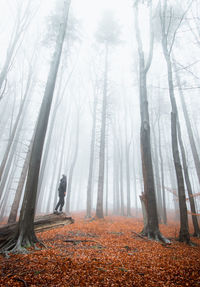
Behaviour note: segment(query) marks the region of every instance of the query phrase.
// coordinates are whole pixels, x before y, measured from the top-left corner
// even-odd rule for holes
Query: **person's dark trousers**
[[[64,205],[64,197],[59,197],[59,200],[55,208],[56,212],[58,209],[60,205],[60,210],[61,212]]]

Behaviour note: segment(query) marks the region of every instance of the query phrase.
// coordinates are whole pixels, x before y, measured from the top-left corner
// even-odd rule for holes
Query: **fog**
[[[180,163],[183,176],[188,214],[192,212],[188,197],[188,188],[183,166],[184,162],[178,130],[179,126],[195,205],[195,215],[200,213],[199,194],[200,175],[199,148],[200,144],[199,129],[200,124],[199,77],[200,61],[199,57],[200,43],[200,3],[196,1],[168,1],[165,8],[165,1],[152,1],[152,8],[148,1],[114,0],[72,0],[70,5],[65,36],[62,46],[58,70],[54,75],[55,83],[47,128],[44,132],[44,147],[41,143],[42,153],[39,176],[34,179],[37,188],[36,203],[36,214],[52,213],[58,198],[58,185],[63,174],[67,175],[67,193],[63,210],[68,214],[81,211],[87,216],[99,215],[98,204],[100,204],[104,215],[143,216],[140,195],[148,193],[149,181],[153,182],[159,219],[163,220],[163,210],[165,205],[168,215],[178,213],[179,181],[175,164],[179,165],[174,155],[179,149]],[[0,213],[1,221],[9,216],[13,202],[19,201],[18,216],[23,202],[28,174],[34,167],[30,162],[32,143],[36,144],[34,140],[41,108],[55,56],[59,32],[62,28],[64,5],[71,1],[53,0],[0,0],[0,45],[1,49],[0,66]],[[172,136],[173,118],[172,114],[176,114],[175,122],[177,137]],[[20,201],[16,199],[16,191],[21,188]],[[170,86],[170,68],[171,66],[173,85]]]

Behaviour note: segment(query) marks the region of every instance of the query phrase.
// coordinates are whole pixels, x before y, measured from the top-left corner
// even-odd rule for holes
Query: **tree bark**
[[[130,217],[131,217],[131,204],[130,187],[130,150],[131,142],[128,143],[127,128],[127,121],[125,121],[125,129],[126,145],[125,155],[126,163],[126,178],[127,194],[127,216]]]
[[[160,15],[162,31],[162,45],[164,57],[166,61],[168,74],[168,81],[169,93],[171,104],[172,111],[171,112],[171,127],[172,149],[173,157],[178,187],[179,208],[180,212],[180,224],[179,241],[190,243],[190,238],[188,226],[187,205],[186,207],[185,192],[184,181],[182,169],[179,152],[177,134],[178,114],[176,102],[174,94],[174,87],[172,73],[172,69],[170,55],[173,43],[171,45],[169,49],[167,41],[166,22],[166,0],[164,6],[162,14],[160,6]],[[175,33],[174,36],[175,38]]]
[[[12,223],[16,222],[18,209],[19,207],[21,197],[23,190],[23,189],[27,174],[31,151],[33,139],[32,139],[30,143],[30,145],[27,153],[26,156],[23,166],[19,181],[17,189],[15,195],[12,205],[10,213],[8,220],[8,223]]]
[[[193,133],[189,116],[183,93],[181,86],[180,79],[178,74],[176,71],[176,79],[178,86],[179,93],[181,102],[182,110],[183,108],[183,113],[186,125],[187,131],[189,138],[190,143],[193,157],[196,169],[196,171],[199,183],[200,185],[200,161],[196,146]]]
[[[154,161],[155,179],[156,186],[157,202],[157,206],[159,222],[162,222],[163,220],[163,208],[162,204],[161,189],[160,173],[159,166],[158,153],[157,140],[155,132],[155,128],[152,123],[152,133],[153,137],[154,153]]]
[[[153,170],[151,150],[150,132],[149,115],[147,95],[147,90],[146,83],[147,73],[151,64],[153,52],[153,42],[152,19],[152,3],[153,2],[149,1],[150,9],[150,48],[148,58],[146,65],[145,64],[144,55],[140,33],[139,29],[138,18],[138,1],[136,1],[134,5],[134,15],[135,21],[136,37],[138,46],[139,64],[139,84],[140,106],[140,112],[141,122],[140,137],[141,153],[142,163],[142,167],[144,183],[144,192],[147,203],[147,212],[148,222],[146,226],[145,225],[142,233],[148,237],[156,239],[165,240],[161,234],[159,230],[157,210],[155,192],[154,175]]]
[[[80,115],[79,116],[80,111],[78,111],[77,114],[77,125],[76,130],[75,147],[74,156],[70,168],[68,180],[67,194],[66,203],[66,209],[65,209],[67,214],[71,213],[70,212],[70,201],[72,189],[72,184],[73,174],[75,166],[77,160],[79,145],[79,134],[80,118],[79,119]]]
[[[104,178],[105,158],[105,139],[106,127],[107,107],[107,83],[108,63],[108,46],[106,43],[105,52],[105,61],[104,80],[103,95],[103,99],[101,117],[101,126],[100,141],[99,162],[99,168],[98,185],[97,198],[96,213],[96,217],[98,218],[102,218],[104,217],[103,212],[103,202],[104,182]]]
[[[167,224],[167,220],[166,205],[166,197],[165,190],[164,175],[164,171],[163,160],[161,144],[161,135],[160,122],[160,118],[159,116],[158,123],[158,137],[159,153],[160,163],[161,179],[161,185],[163,201],[163,223],[166,224]]]
[[[196,211],[194,199],[193,195],[192,188],[189,175],[187,163],[186,158],[185,151],[182,139],[180,125],[178,122],[178,135],[179,143],[181,151],[182,157],[183,167],[185,178],[185,180],[189,197],[189,199],[192,215],[192,220],[194,228],[194,236],[200,237],[200,231],[196,214],[197,213]]]
[[[89,171],[87,189],[87,202],[86,213],[86,217],[89,218],[91,217],[92,201],[92,186],[94,167],[94,159],[95,141],[96,123],[96,115],[97,103],[97,99],[95,95],[94,97],[93,109],[93,113],[92,132],[91,137],[90,152],[90,156]]]

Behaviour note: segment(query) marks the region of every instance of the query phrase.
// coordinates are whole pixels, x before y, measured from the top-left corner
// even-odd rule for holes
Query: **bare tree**
[[[172,145],[172,149],[174,164],[175,168],[178,187],[179,206],[180,212],[180,223],[181,223],[179,235],[179,241],[183,241],[189,243],[190,241],[190,237],[188,227],[188,221],[187,208],[185,198],[185,193],[184,180],[179,152],[178,141],[178,113],[176,101],[174,94],[174,87],[172,71],[171,54],[175,39],[177,30],[180,26],[185,14],[187,10],[183,13],[181,18],[175,26],[175,28],[171,26],[173,26],[172,7],[168,10],[167,4],[167,0],[164,0],[163,6],[159,1],[160,7],[160,19],[161,25],[162,43],[163,53],[167,64],[169,93],[172,111],[171,114],[171,129]],[[167,18],[168,12],[170,13],[169,18]]]
[[[104,45],[105,55],[104,64],[104,68],[103,91],[103,98],[101,116],[101,123],[100,140],[99,161],[99,165],[98,188],[97,199],[96,212],[96,218],[103,218],[103,201],[104,179],[105,156],[105,144],[106,130],[107,108],[108,85],[108,58],[109,50],[110,46],[115,45],[119,42],[119,28],[112,14],[108,10],[103,18],[99,28],[97,32],[97,40]]]
[[[92,130],[90,148],[90,154],[89,171],[87,189],[87,204],[86,213],[86,217],[89,218],[91,217],[92,201],[92,183],[93,179],[94,163],[94,159],[95,141],[96,123],[97,104],[97,97],[94,90],[93,108],[92,115]]]
[[[155,189],[153,168],[151,151],[150,132],[149,112],[148,108],[147,89],[146,83],[147,79],[147,74],[151,64],[153,53],[153,42],[152,19],[152,1],[148,1],[149,9],[149,17],[150,39],[150,45],[149,52],[146,63],[145,62],[143,47],[141,36],[139,28],[138,11],[138,6],[140,1],[136,0],[134,3],[134,13],[136,36],[138,48],[139,62],[139,84],[140,106],[141,125],[140,134],[141,153],[142,163],[142,167],[144,183],[144,195],[146,204],[147,214],[147,223],[142,232],[145,235],[151,238],[167,241],[161,234],[159,230],[157,210],[155,193]]]
[[[72,162],[70,166],[68,180],[67,194],[66,203],[66,209],[65,209],[67,214],[71,213],[70,212],[70,202],[72,190],[72,184],[74,169],[77,161],[79,146],[79,142],[80,124],[80,107],[77,106],[77,112],[76,127],[75,144],[73,156]]]
[[[17,15],[16,22],[13,29],[9,42],[8,48],[7,49],[6,58],[4,62],[3,66],[0,72],[0,100],[1,100],[3,96],[6,89],[7,79],[7,75],[13,63],[15,57],[24,38],[24,36],[27,31],[27,29],[35,13],[35,9],[32,8],[33,1],[26,1],[25,7],[26,8],[22,9],[22,3],[18,4],[17,11]]]

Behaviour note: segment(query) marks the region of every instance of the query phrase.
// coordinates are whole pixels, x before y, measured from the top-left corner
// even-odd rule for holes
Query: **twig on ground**
[[[130,231],[133,233],[137,236],[141,238],[146,241],[149,241],[149,239],[145,237],[140,234],[133,231]]]
[[[81,240],[71,239],[67,239],[62,242],[66,242],[76,244],[82,242],[93,242],[98,243],[92,240]]]
[[[19,281],[23,283],[25,287],[28,287],[27,282],[20,278],[16,277],[17,278],[13,278],[17,281]]]

